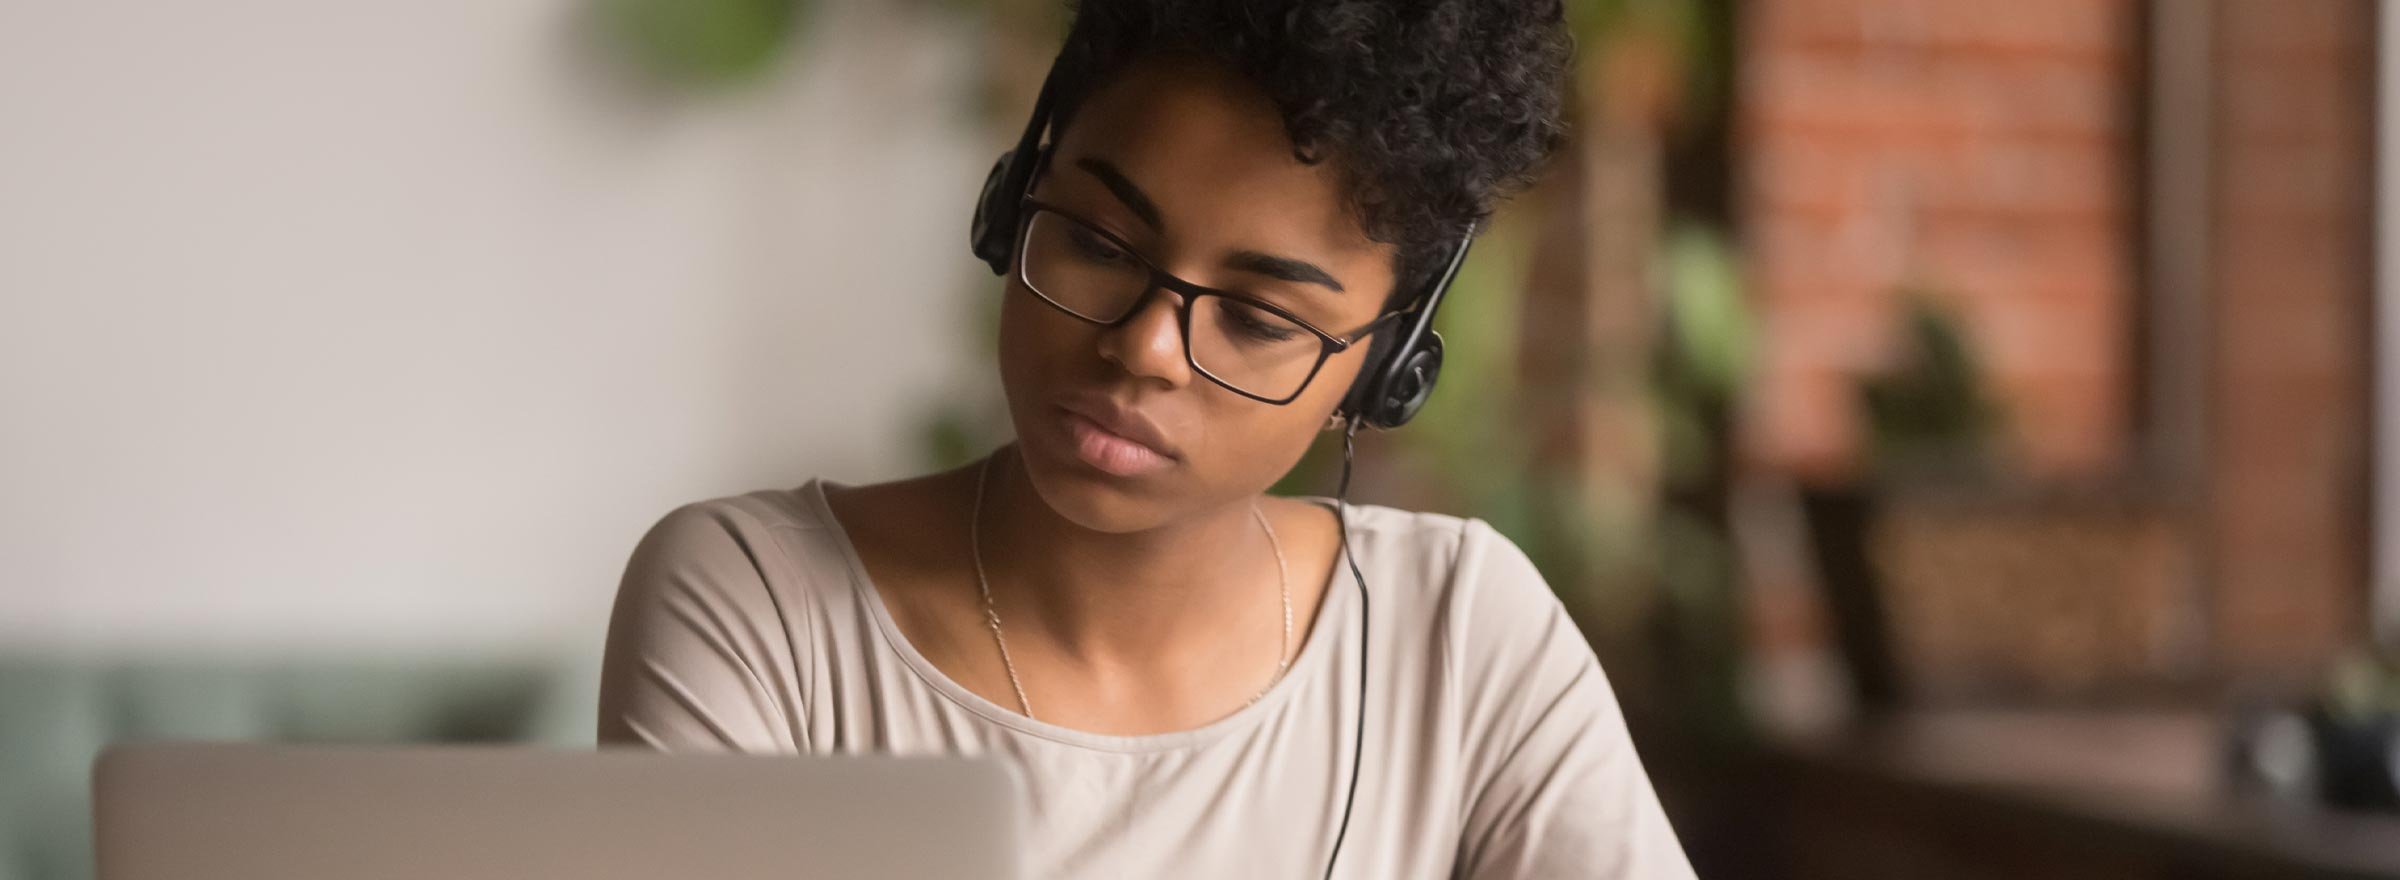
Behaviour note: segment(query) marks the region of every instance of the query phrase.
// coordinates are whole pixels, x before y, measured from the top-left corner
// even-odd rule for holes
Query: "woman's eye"
[[[1221,300],[1220,312],[1226,317],[1228,325],[1249,338],[1265,342],[1280,342],[1294,339],[1303,332],[1288,321],[1271,313],[1246,305],[1226,300]]]
[[[1104,238],[1087,230],[1073,228],[1069,235],[1070,240],[1079,256],[1090,261],[1105,263],[1120,262],[1128,256]]]

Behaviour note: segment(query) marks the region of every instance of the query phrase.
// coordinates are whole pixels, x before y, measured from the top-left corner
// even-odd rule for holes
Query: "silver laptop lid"
[[[112,746],[94,764],[98,880],[277,880],[573,877],[582,880],[667,880],[671,878],[782,878],[1017,877],[1018,784],[1012,769],[996,761],[949,757],[831,757],[662,754],[632,750],[583,751],[497,747],[373,747],[163,743]]]

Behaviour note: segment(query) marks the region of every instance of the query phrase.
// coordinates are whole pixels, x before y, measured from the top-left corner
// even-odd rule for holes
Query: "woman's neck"
[[[1279,570],[1274,553],[1253,512],[1254,501],[1239,502],[1145,530],[1123,533],[1096,532],[1060,516],[1034,490],[1012,445],[992,453],[979,529],[983,564],[1005,630],[1012,643],[1039,639],[1078,664],[1151,665],[1207,647],[1242,625],[1257,626],[1277,602]]]

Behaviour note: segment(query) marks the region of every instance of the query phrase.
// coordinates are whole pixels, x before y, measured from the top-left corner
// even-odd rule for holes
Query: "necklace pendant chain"
[[[979,469],[977,488],[970,524],[970,546],[986,619],[1022,713],[1029,718],[1035,717],[1007,647],[1000,619],[993,601],[980,550],[980,521],[984,498],[995,453],[985,457]],[[1289,586],[1288,565],[1275,530],[1255,502],[1251,512],[1266,534],[1276,559],[1281,597],[1282,631],[1276,670],[1265,686],[1245,702],[1245,707],[1256,703],[1283,678],[1290,665],[1293,616]]]

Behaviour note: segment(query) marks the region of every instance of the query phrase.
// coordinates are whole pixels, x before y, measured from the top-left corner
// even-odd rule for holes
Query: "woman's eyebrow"
[[[1143,222],[1157,232],[1164,233],[1162,214],[1154,202],[1119,169],[1106,159],[1086,156],[1076,159],[1075,166],[1093,175],[1098,180]]]
[[[1223,264],[1229,269],[1254,273],[1296,283],[1317,284],[1338,293],[1345,290],[1339,281],[1321,267],[1302,260],[1250,250],[1241,250],[1228,255]],[[1164,234],[1163,217],[1156,204],[1116,166],[1105,158],[1087,156],[1076,158],[1074,165],[1092,175],[1142,221],[1156,231]]]
[[[1223,265],[1230,269],[1255,273],[1297,283],[1317,284],[1339,293],[1345,291],[1339,281],[1317,265],[1297,259],[1248,250],[1241,250],[1228,255]]]

